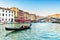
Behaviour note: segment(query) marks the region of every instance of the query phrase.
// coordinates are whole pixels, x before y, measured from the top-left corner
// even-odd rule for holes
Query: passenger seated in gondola
[[[24,24],[24,26],[23,24],[21,28],[27,28],[27,25]]]
[[[27,28],[27,26],[23,26],[23,28]]]

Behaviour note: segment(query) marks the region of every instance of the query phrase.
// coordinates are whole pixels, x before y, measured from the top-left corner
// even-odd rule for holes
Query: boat
[[[19,28],[9,28],[5,27],[6,30],[23,30],[30,29],[32,24],[28,25],[30,26],[25,26],[23,25]]]

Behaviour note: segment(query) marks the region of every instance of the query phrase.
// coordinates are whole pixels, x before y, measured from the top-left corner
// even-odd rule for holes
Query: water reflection
[[[25,30],[13,31],[10,32],[5,35],[6,37],[10,35],[11,34],[17,33],[22,32],[20,33],[26,32],[30,32],[31,34],[31,29],[27,29]]]
[[[6,26],[4,25],[0,25],[0,35],[1,33],[0,38],[2,40],[60,40],[60,24],[54,23],[32,23],[31,29],[24,30],[20,31],[6,31],[3,26]],[[20,26],[20,24],[7,24],[7,26]]]

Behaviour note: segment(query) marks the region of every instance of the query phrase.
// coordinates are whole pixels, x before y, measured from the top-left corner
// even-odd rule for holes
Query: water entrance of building
[[[12,17],[11,22],[13,22],[13,18]]]

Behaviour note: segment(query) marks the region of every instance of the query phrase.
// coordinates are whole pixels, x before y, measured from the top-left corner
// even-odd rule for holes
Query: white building
[[[11,10],[7,8],[1,8],[0,6],[0,22],[8,22],[6,23],[14,22],[14,11]]]

